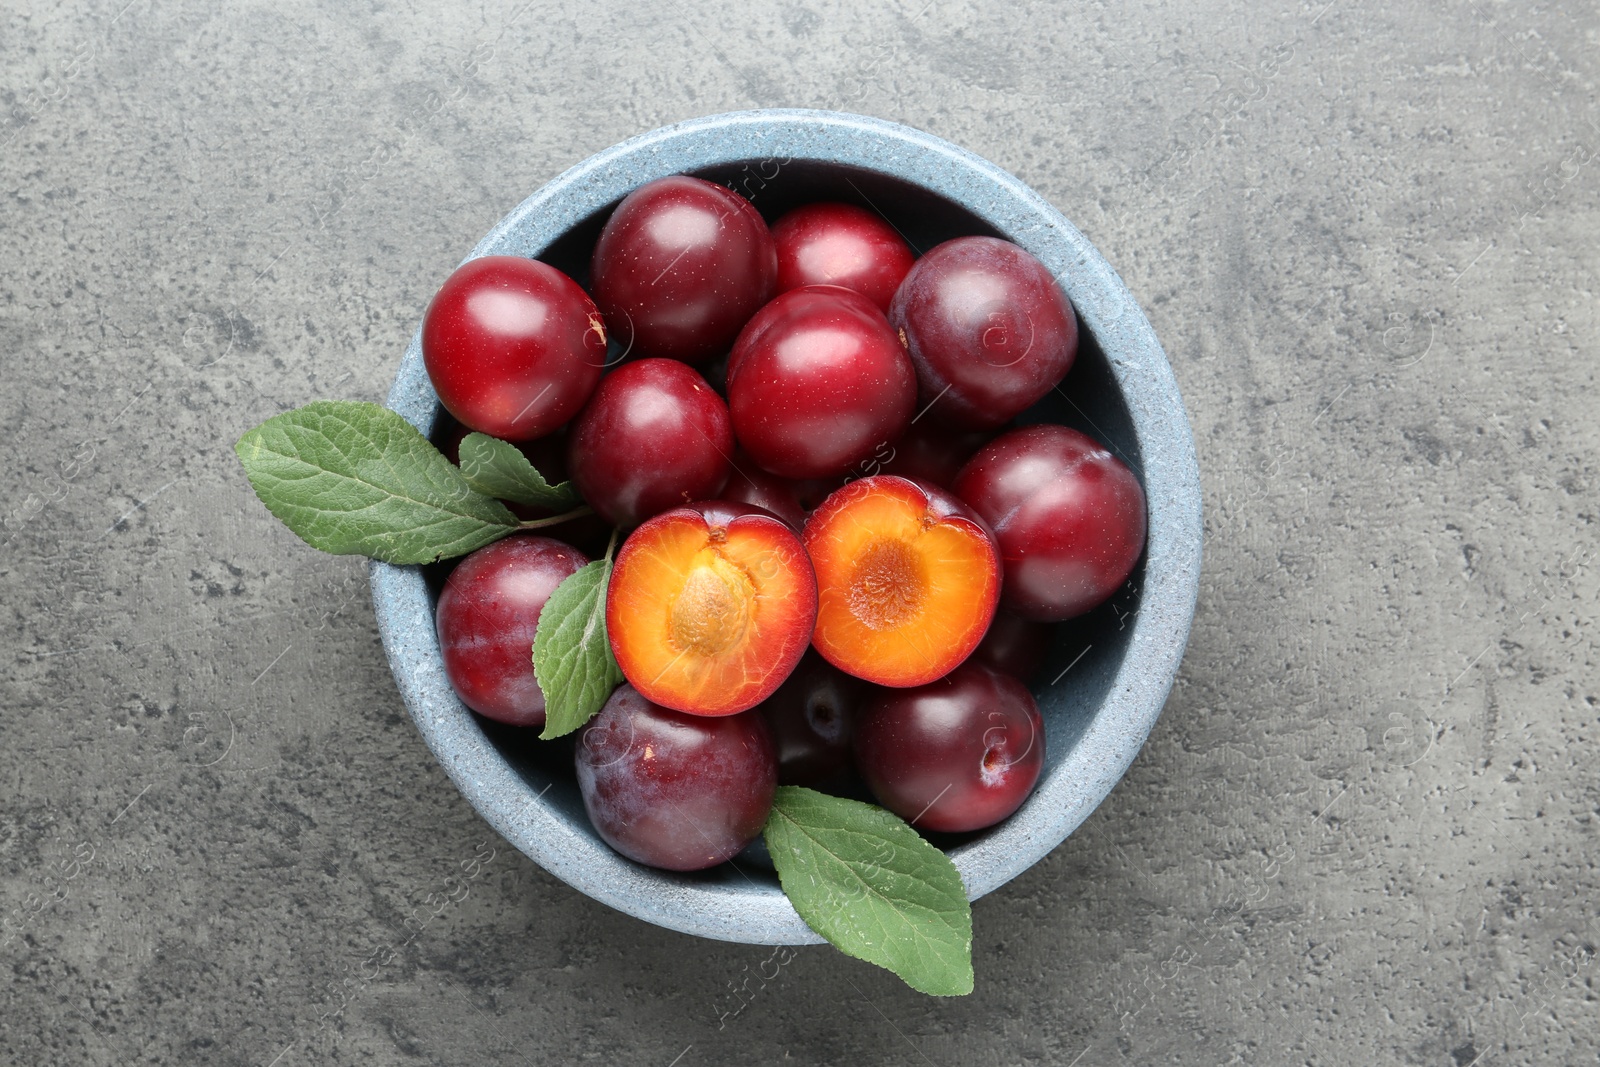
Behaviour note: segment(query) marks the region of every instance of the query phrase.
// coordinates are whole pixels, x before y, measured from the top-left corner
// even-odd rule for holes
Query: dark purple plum
[[[733,458],[733,472],[720,495],[721,499],[748,504],[764,509],[782,520],[797,532],[803,528],[807,510],[800,501],[800,487],[795,483],[766,471],[744,453],[737,453]]]
[[[575,485],[586,502],[605,520],[623,527],[633,526],[667,509],[718,496],[730,474],[733,440],[727,406],[697,371],[682,362],[665,359],[647,359],[623,364],[606,376],[570,429],[566,461]]]
[[[730,859],[762,831],[777,786],[777,758],[766,723],[754,711],[714,718],[673,712],[649,701],[627,683],[615,690],[599,714],[580,731],[576,748],[576,772],[585,807],[596,831],[613,849],[638,862],[668,870],[689,871],[711,867]]]
[[[777,748],[780,784],[814,786],[837,781],[851,766],[851,741],[855,718],[870,686],[827,663],[814,649],[808,651],[790,676],[758,709],[771,728]]]
[[[921,829],[952,832],[977,830],[995,824],[1015,811],[1031,793],[1043,766],[1045,736],[1042,719],[1028,688],[1016,679],[969,661],[939,680],[911,689],[883,691],[867,705],[858,721],[854,746],[858,769],[881,804]]]
[[[1069,371],[1077,352],[1078,336],[1075,312],[1047,268],[1018,245],[996,238],[973,236],[953,239],[933,248],[917,261],[897,292],[889,312],[890,321],[900,333],[917,370],[920,403],[934,420],[962,430],[995,429],[1045,396]]]
[[[596,301],[615,337],[634,356],[665,357],[703,366],[725,352],[743,325],[775,292],[777,262],[775,246],[765,222],[748,201],[731,190],[700,179],[681,175],[658,179],[638,188],[621,202],[606,223],[596,243],[591,262],[591,286]]]
[[[972,654],[972,660],[1026,682],[1040,669],[1049,651],[1052,629],[1049,624],[1029,620],[1003,607],[997,611],[984,637]]]
[[[865,472],[897,475],[933,484],[948,490],[959,470],[992,435],[984,432],[959,432],[930,418],[921,418],[912,424],[904,435],[894,443],[886,458],[876,469]]]
[[[1015,612],[1035,621],[1060,621],[1083,614],[1108,599],[1129,576],[1143,551],[1146,534],[1146,504],[1143,491],[1134,473],[1099,442],[1068,427],[1048,424],[1023,427],[1003,435],[980,450],[956,477],[954,492],[991,525],[1004,565],[1003,602]]]

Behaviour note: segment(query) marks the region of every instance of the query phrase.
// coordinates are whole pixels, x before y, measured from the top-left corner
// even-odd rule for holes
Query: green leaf
[[[369,402],[319,401],[272,418],[242,435],[235,449],[259,498],[275,516],[313,547],[334,554],[363,554],[395,565],[424,563],[468,553],[516,530],[519,521],[500,503],[473,490],[455,466],[399,414]]]
[[[938,996],[964,995],[973,991],[970,906],[954,863],[898,817],[878,807],[793,786],[779,787],[763,833],[784,891],[807,924],[843,952],[893,971],[915,990]]]
[[[479,492],[492,497],[555,512],[563,512],[577,507],[582,501],[569,481],[552,487],[516,446],[481,433],[470,433],[462,440],[459,450],[461,471],[470,485]]]
[[[610,557],[590,563],[562,581],[547,601],[539,616],[532,650],[534,673],[546,700],[546,720],[540,739],[551,739],[575,731],[595,715],[624,678],[611,651],[605,624],[605,600],[612,567]]]

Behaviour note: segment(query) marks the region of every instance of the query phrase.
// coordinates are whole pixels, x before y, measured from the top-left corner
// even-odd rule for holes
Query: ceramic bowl
[[[540,258],[587,284],[588,253],[608,213],[628,192],[653,179],[682,172],[731,185],[771,220],[794,205],[821,198],[851,201],[883,213],[919,252],[954,236],[990,233],[1018,243],[1049,267],[1076,309],[1082,326],[1079,356],[1063,385],[1021,419],[1069,424],[1110,445],[1141,479],[1148,502],[1148,550],[1127,584],[1108,604],[1059,628],[1049,661],[1032,684],[1046,723],[1047,756],[1036,791],[1012,817],[987,831],[941,840],[974,900],[1015,878],[1061,843],[1103,799],[1133,760],[1160,713],[1179,666],[1197,598],[1202,532],[1198,473],[1192,436],[1171,369],[1147,319],[1110,265],[1063,215],[1010,173],[937,137],[889,122],[821,110],[756,110],[694,119],[637,136],[589,158],[547,183],[496,225],[467,258],[500,253]],[[372,563],[371,582],[382,638],[400,692],[427,744],[472,806],[505,838],[545,869],[599,901],[651,923],[708,938],[764,945],[813,943],[821,940],[796,914],[769,868],[743,861],[692,875],[638,866],[609,849],[589,826],[573,776],[571,740],[551,742],[477,718],[456,698],[445,675],[434,625],[435,576],[428,569]],[[427,435],[441,411],[424,370],[418,332],[405,353],[387,403]]]

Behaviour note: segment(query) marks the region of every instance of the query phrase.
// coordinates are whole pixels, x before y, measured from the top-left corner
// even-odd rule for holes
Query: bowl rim
[[[1077,740],[1016,814],[979,838],[948,850],[973,901],[1022,873],[1060,844],[1103,800],[1136,756],[1160,714],[1184,653],[1198,592],[1202,536],[1199,472],[1192,434],[1171,367],[1144,313],[1110,264],[1060,212],[1017,178],[987,160],[931,134],[884,120],[841,112],[804,109],[762,109],[706,115],[636,135],[586,159],[551,179],[501,220],[463,261],[497,253],[535,257],[564,232],[650,179],[734,163],[802,160],[864,168],[922,187],[958,204],[1041,259],[1056,277],[1103,353],[1130,413],[1149,511],[1143,589],[1129,644],[1103,701]],[[422,569],[371,562],[369,575],[380,634],[400,693],[425,742],[473,808],[502,836],[546,870],[587,895],[645,921],[689,934],[727,941],[765,945],[820,943],[776,884],[704,883],[631,863],[592,837],[576,832],[507,762],[452,691],[444,672]],[[385,403],[427,434],[432,431],[438,403],[423,366],[419,323]]]

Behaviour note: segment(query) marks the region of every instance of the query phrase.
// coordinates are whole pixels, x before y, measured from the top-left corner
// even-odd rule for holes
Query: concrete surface
[[[19,1064],[941,1064],[1579,1064],[1597,1060],[1597,589],[1600,567],[1595,272],[1600,223],[1600,12],[1586,4],[1201,0],[1200,4],[752,3],[410,5],[21,2],[0,8],[0,409],[7,483],[0,490],[5,668],[0,680],[0,1061]],[[255,502],[230,450],[237,433],[269,414],[322,397],[380,398],[433,287],[498,217],[563,167],[632,133],[689,115],[767,105],[838,106],[909,123],[956,141],[1012,170],[1061,207],[1121,270],[1167,345],[1193,416],[1208,497],[1209,544],[1199,613],[1183,676],[1145,752],[1103,808],[1045,863],[975,906],[977,993],[937,1002],[822,946],[778,967],[765,950],[695,940],[642,925],[581,897],[505,848],[460,800],[404,718],[375,634],[361,563],[305,549]]]

